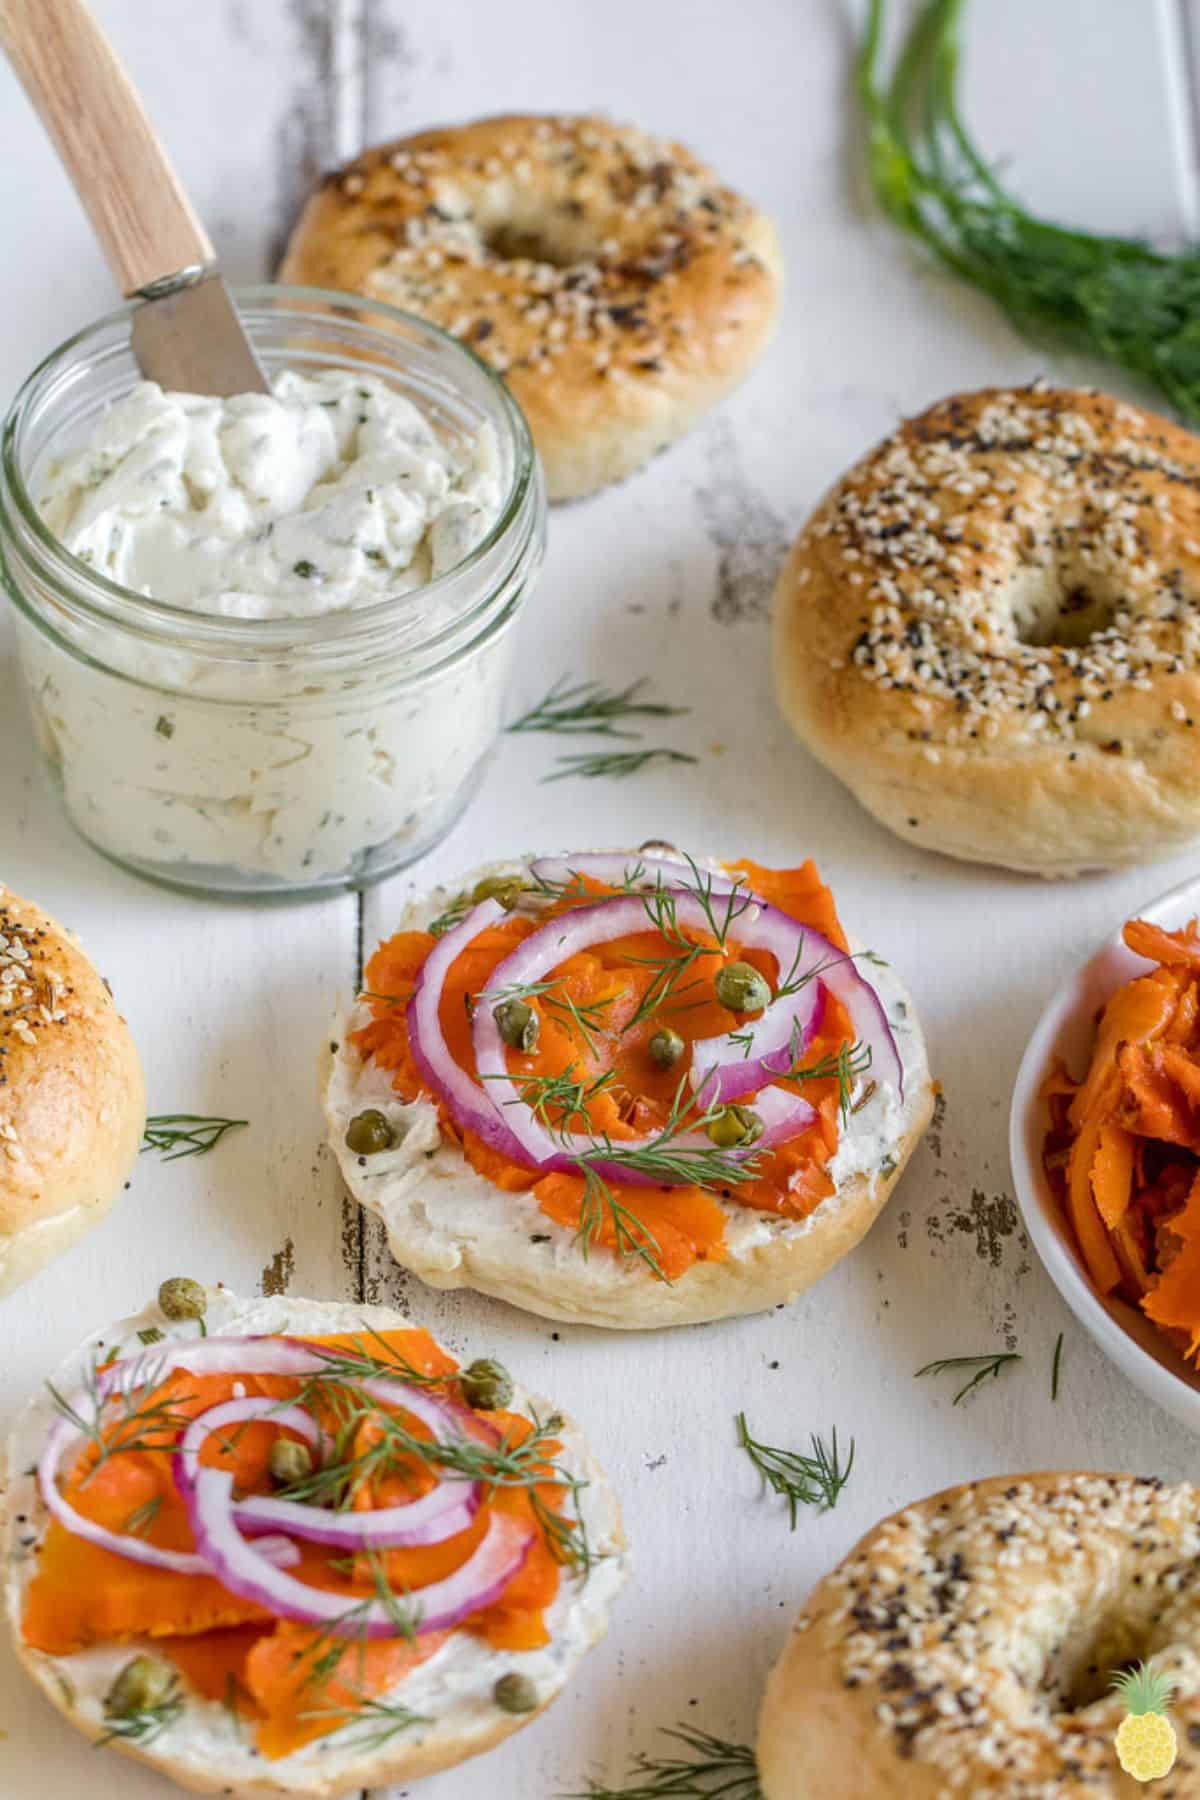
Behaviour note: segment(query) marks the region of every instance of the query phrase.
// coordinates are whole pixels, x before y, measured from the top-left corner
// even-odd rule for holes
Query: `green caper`
[[[536,1047],[540,1029],[540,1021],[537,1012],[527,1002],[517,999],[509,999],[498,1004],[493,1010],[493,1016],[503,1041],[512,1048],[529,1053]]]
[[[649,1052],[652,1059],[660,1068],[667,1069],[672,1068],[684,1054],[685,1046],[683,1038],[671,1028],[665,1027],[655,1032],[649,1042]]]
[[[345,1143],[350,1150],[359,1155],[372,1155],[390,1149],[395,1141],[393,1131],[383,1113],[377,1109],[371,1108],[363,1111],[350,1120],[345,1135]]]
[[[165,1317],[173,1321],[180,1321],[203,1318],[207,1308],[207,1293],[202,1284],[190,1278],[176,1277],[164,1281],[158,1289],[158,1305]]]
[[[469,1406],[482,1410],[494,1410],[508,1407],[513,1395],[513,1383],[509,1373],[503,1364],[491,1358],[484,1358],[475,1361],[461,1373],[460,1380],[464,1397]]]
[[[493,1697],[496,1704],[503,1711],[514,1714],[523,1714],[535,1711],[538,1706],[538,1697],[535,1685],[526,1675],[511,1671],[497,1679],[493,1691]]]
[[[736,961],[722,967],[716,976],[714,985],[717,999],[721,1005],[732,1011],[745,1013],[762,1011],[771,1001],[771,990],[765,978],[751,965],[745,962]]]
[[[174,1671],[161,1659],[139,1654],[123,1666],[109,1690],[104,1702],[105,1715],[111,1719],[126,1719],[138,1714],[148,1712],[162,1705],[172,1695],[176,1680]]]
[[[762,1117],[751,1108],[735,1104],[727,1106],[711,1118],[706,1127],[707,1135],[718,1148],[727,1149],[743,1147],[753,1143],[762,1135],[764,1128]]]
[[[483,878],[475,884],[471,896],[472,904],[477,905],[489,899],[493,899],[500,903],[507,912],[513,910],[522,894],[529,890],[529,883],[517,875],[494,875]]]
[[[312,1472],[313,1462],[311,1454],[307,1446],[298,1440],[280,1437],[272,1443],[268,1456],[268,1471],[273,1481],[280,1487],[289,1487],[303,1480]]]

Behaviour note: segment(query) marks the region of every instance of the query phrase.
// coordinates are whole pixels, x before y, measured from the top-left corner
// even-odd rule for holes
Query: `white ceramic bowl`
[[[1078,1320],[1131,1381],[1187,1427],[1200,1434],[1200,1375],[1140,1311],[1120,1299],[1102,1298],[1092,1285],[1043,1170],[1042,1149],[1049,1122],[1048,1108],[1038,1095],[1046,1073],[1055,1057],[1062,1057],[1076,1076],[1086,1068],[1093,1040],[1095,1014],[1113,991],[1149,966],[1125,948],[1119,930],[1060,988],[1041,1017],[1024,1054],[1015,1084],[1010,1119],[1010,1154],[1017,1198],[1027,1230],[1050,1276]],[[1200,912],[1200,879],[1193,879],[1138,910],[1136,915],[1174,930]]]

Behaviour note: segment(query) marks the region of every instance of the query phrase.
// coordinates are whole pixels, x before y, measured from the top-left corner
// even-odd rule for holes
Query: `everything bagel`
[[[1143,1658],[1174,1683],[1171,1711],[1179,1740],[1179,1757],[1163,1795],[1200,1792],[1200,1753],[1191,1735],[1200,1719],[1200,1489],[1129,1476],[1065,1472],[993,1478],[935,1494],[879,1523],[815,1590],[770,1678],[761,1716],[758,1758],[765,1800],[931,1800],[948,1794],[1014,1800],[1127,1800],[1143,1790],[1118,1766],[1113,1741],[1125,1710],[1110,1686],[1114,1672]]]
[[[370,150],[328,179],[309,201],[287,249],[281,280],[355,290],[422,316],[460,338],[503,375],[529,419],[553,499],[575,497],[627,476],[690,427],[748,373],[770,336],[778,305],[781,257],[771,221],[715,178],[687,149],[602,118],[513,115],[424,132]]]
[[[1101,393],[1033,388],[953,396],[901,425],[836,484],[802,532],[778,583],[775,601],[775,669],[780,703],[801,739],[884,825],[922,847],[1049,877],[1136,863],[1178,850],[1200,833],[1200,606],[1200,449],[1190,431]]]

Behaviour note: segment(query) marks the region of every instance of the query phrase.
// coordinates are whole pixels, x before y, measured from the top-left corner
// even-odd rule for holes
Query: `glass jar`
[[[140,379],[130,344],[130,308],[113,314],[64,343],[37,368],[15,398],[0,441],[0,573],[17,610],[19,648],[36,734],[75,827],[98,850],[129,869],[172,886],[233,896],[311,894],[367,885],[422,856],[455,823],[500,732],[514,620],[541,564],[545,531],[545,489],[525,421],[507,390],[469,350],[432,326],[388,306],[320,290],[265,286],[238,290],[239,309],[266,372],[344,370],[374,374],[414,401],[445,441],[468,443],[490,422],[499,447],[503,504],[495,526],[456,569],[414,590],[314,617],[250,620],[181,609],[119,586],[71,554],[47,529],[37,506],[51,463],[85,442],[99,415]]]

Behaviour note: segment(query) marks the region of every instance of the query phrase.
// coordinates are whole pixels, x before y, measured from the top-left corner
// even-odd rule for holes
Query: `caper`
[[[394,1143],[394,1133],[383,1113],[377,1109],[371,1108],[363,1111],[350,1120],[345,1135],[345,1143],[350,1150],[359,1155],[373,1155],[390,1149]]]
[[[513,1384],[510,1374],[503,1364],[491,1358],[483,1358],[475,1361],[461,1373],[460,1380],[464,1397],[470,1406],[482,1410],[494,1410],[508,1407],[513,1395]]]
[[[523,1714],[535,1711],[538,1706],[538,1697],[535,1685],[526,1675],[511,1671],[497,1679],[493,1691],[494,1701],[503,1711],[514,1714]]]
[[[745,1013],[762,1011],[771,1001],[771,990],[765,978],[751,965],[745,962],[736,961],[726,965],[717,973],[714,986],[717,1000],[728,1010]]]
[[[279,1437],[272,1443],[268,1456],[268,1471],[273,1481],[280,1487],[289,1487],[303,1480],[312,1472],[313,1462],[311,1454],[306,1445],[294,1439]]]
[[[649,1052],[652,1059],[660,1068],[669,1069],[676,1064],[684,1053],[685,1047],[683,1038],[672,1029],[665,1027],[655,1032],[649,1042]]]
[[[475,884],[471,896],[472,904],[477,905],[489,899],[493,899],[500,903],[507,912],[513,910],[522,894],[528,891],[529,884],[519,875],[494,875],[483,878]]]
[[[503,1041],[512,1048],[529,1053],[536,1047],[540,1028],[540,1021],[537,1013],[527,1002],[517,999],[509,999],[498,1004],[493,1010],[493,1016]]]
[[[123,1666],[109,1690],[104,1702],[105,1715],[111,1719],[126,1719],[161,1706],[173,1693],[176,1678],[173,1670],[159,1658],[139,1654]]]
[[[713,1116],[706,1126],[707,1135],[718,1148],[727,1149],[746,1146],[753,1143],[762,1135],[764,1128],[762,1117],[751,1108],[739,1105],[729,1105]]]
[[[173,1321],[180,1321],[203,1318],[207,1308],[207,1293],[202,1284],[190,1278],[178,1277],[165,1280],[160,1286],[158,1292],[158,1305],[164,1316]]]

